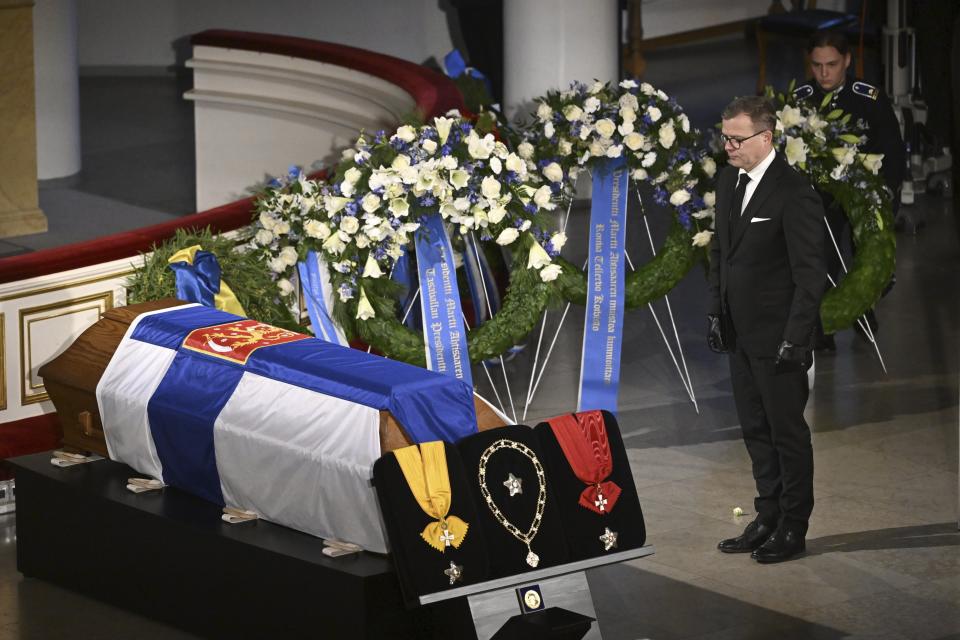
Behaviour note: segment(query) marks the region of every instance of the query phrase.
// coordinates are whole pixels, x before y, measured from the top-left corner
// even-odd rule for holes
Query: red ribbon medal
[[[602,515],[612,511],[621,492],[620,486],[607,479],[612,472],[613,464],[606,430],[601,411],[595,410],[573,414],[567,414],[550,419],[548,422],[570,466],[577,478],[588,485],[580,495],[579,504],[583,507]]]

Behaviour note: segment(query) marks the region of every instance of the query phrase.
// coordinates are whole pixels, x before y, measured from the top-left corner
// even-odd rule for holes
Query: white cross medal
[[[440,542],[444,544],[446,548],[450,546],[455,537],[448,529],[443,529],[442,533],[439,537]]]
[[[597,506],[600,512],[605,512],[605,507],[607,504],[607,499],[603,497],[602,493],[598,491],[597,495],[597,499],[595,501],[595,506]]]

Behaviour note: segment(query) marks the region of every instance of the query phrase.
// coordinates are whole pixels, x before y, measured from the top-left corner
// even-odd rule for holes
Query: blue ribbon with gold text
[[[317,338],[345,346],[349,346],[342,331],[338,330],[329,313],[327,303],[327,292],[330,288],[329,276],[321,271],[327,267],[320,264],[321,257],[314,250],[307,253],[307,259],[298,263],[298,271],[308,313],[314,334]]]
[[[578,405],[578,411],[604,409],[616,413],[617,407],[625,300],[625,250],[628,183],[629,172],[623,157],[607,161],[593,170],[587,293]]]

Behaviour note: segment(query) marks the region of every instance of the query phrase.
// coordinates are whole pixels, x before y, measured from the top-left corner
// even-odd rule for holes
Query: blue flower
[[[436,202],[435,198],[429,195],[426,195],[419,198],[419,204],[424,207],[429,207],[433,206]]]
[[[678,217],[681,224],[687,231],[691,230],[692,226],[690,215],[686,213],[680,213]]]

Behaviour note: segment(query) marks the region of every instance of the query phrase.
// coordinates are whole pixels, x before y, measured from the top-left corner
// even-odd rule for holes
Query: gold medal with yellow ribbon
[[[467,533],[469,525],[457,516],[448,515],[451,501],[451,491],[447,467],[444,443],[439,441],[423,443],[399,449],[393,451],[409,487],[419,506],[429,517],[436,519],[423,529],[421,536],[429,545],[442,553],[450,546],[457,548],[461,545]]]

